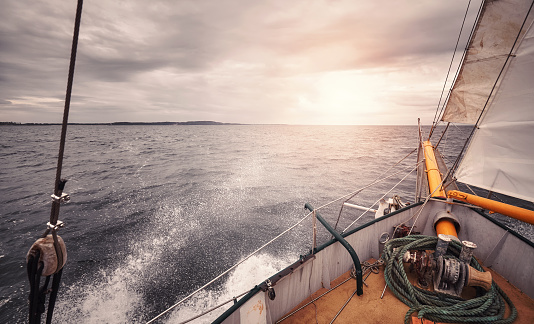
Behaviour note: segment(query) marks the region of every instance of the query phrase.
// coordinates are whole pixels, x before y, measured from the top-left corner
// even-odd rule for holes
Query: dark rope
[[[55,306],[55,302],[57,298],[57,295],[62,274],[63,268],[62,268],[56,273],[55,273],[53,277],[52,288],[50,296],[47,314],[47,318],[46,323],[48,324],[52,323],[52,321],[53,311]]]
[[[32,324],[36,323],[40,323],[40,318],[42,313],[44,313],[44,300],[46,296],[42,296],[43,289],[39,287],[40,283],[40,278],[43,272],[44,264],[39,261],[40,257],[40,251],[35,249],[35,253],[31,253],[28,258],[27,267],[27,271],[28,277],[30,284],[29,307],[29,323]],[[49,282],[47,280],[46,284]]]
[[[40,255],[39,251],[30,251],[28,258],[27,267],[28,277],[30,282],[29,311],[29,324],[40,323],[41,316],[45,311],[46,295],[50,293],[46,322],[51,324],[52,320],[53,310],[59,288],[64,258],[57,236],[57,228],[53,228],[58,222],[61,199],[66,181],[61,176],[66,138],[66,134],[72,89],[79,32],[81,20],[81,16],[83,4],[83,0],[78,0],[76,14],[72,44],[65,102],[58,158],[54,191],[55,198],[52,203],[50,218],[50,226],[41,237],[45,238],[51,231],[53,239],[55,252],[57,257],[57,268],[53,278],[52,288],[49,291],[48,287],[50,280],[50,276],[47,276],[43,286],[39,288],[42,273],[44,266],[43,262],[39,261]]]
[[[77,7],[74,30],[71,52],[67,86],[61,134],[55,183],[54,194],[60,198],[66,181],[61,179],[64,151],[70,106],[70,102],[74,75],[75,63],[77,50],[78,38],[82,12],[83,0],[78,0]],[[51,208],[50,223],[54,226],[58,221],[60,201],[54,201]]]

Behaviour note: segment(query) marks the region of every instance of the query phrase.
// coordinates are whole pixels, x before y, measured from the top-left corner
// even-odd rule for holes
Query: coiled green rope
[[[434,322],[451,323],[495,323],[502,324],[511,323],[517,318],[517,310],[507,295],[493,282],[490,290],[483,295],[469,300],[436,292],[424,290],[412,285],[407,276],[404,269],[402,258],[407,250],[434,250],[437,242],[437,237],[418,235],[411,235],[406,237],[391,240],[386,243],[382,257],[386,264],[385,273],[385,279],[388,286],[401,301],[410,307],[405,316],[405,324],[410,323],[410,317],[414,312],[418,312],[418,318],[425,318]],[[445,257],[458,258],[461,250],[461,244],[453,240],[450,244]],[[478,271],[484,271],[476,259],[472,258],[470,265]],[[504,318],[506,302],[512,312],[508,318]]]

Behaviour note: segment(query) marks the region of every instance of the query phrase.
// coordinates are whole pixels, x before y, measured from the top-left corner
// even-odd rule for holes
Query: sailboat
[[[528,201],[534,202],[534,153],[529,147],[534,131],[534,55],[533,0],[497,0],[483,2],[458,74],[443,109],[439,115],[441,122],[473,124],[473,130],[456,162],[448,169],[438,149],[440,140],[433,144],[430,138],[439,128],[433,127],[428,137],[420,129],[417,162],[416,201],[410,204],[402,202],[396,195],[386,201],[381,193],[378,208],[359,206],[349,200],[383,179],[343,197],[340,208],[354,208],[375,213],[375,219],[360,226],[339,231],[321,216],[322,207],[304,206],[310,211],[303,219],[252,253],[250,257],[307,219],[313,220],[313,245],[310,253],[295,258],[295,262],[227,303],[234,303],[212,323],[296,323],[325,322],[334,323],[534,323],[534,279],[531,268],[534,263],[534,243],[494,219],[488,212],[496,212],[534,225],[534,211],[460,191],[457,184],[462,183]],[[49,224],[50,239],[44,243],[51,254],[61,255],[62,240],[54,233],[60,226],[54,205],[55,218]],[[157,322],[196,293],[234,269],[238,263],[148,322]],[[318,226],[323,226],[332,234],[332,240],[318,246],[315,236]],[[65,260],[56,259],[49,269],[38,269],[43,274],[54,274],[54,286]],[[59,184],[53,197],[55,204],[67,199]],[[194,320],[206,314],[209,310],[189,320]],[[34,256],[36,269],[39,255]]]
[[[254,287],[218,318],[213,323],[309,323],[313,322],[366,323],[479,323],[534,323],[534,279],[531,268],[534,263],[534,244],[484,212],[497,212],[534,225],[534,212],[457,190],[456,183],[463,183],[529,201],[534,201],[534,153],[530,147],[534,133],[534,14],[531,0],[486,1],[481,8],[469,41],[469,45],[441,116],[443,122],[475,125],[460,163],[455,163],[448,171],[437,148],[439,141],[434,145],[421,134],[418,150],[417,202],[406,206],[393,199],[383,200],[372,221],[353,229],[339,233],[321,217],[320,210],[306,204],[314,223],[320,222],[332,233],[333,239],[301,257],[293,264]],[[360,207],[345,201],[343,206]]]

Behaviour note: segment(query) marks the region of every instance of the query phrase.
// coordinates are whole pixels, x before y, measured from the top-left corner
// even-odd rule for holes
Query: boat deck
[[[405,315],[410,308],[396,298],[397,297],[387,288],[382,299],[380,297],[385,286],[384,272],[384,266],[381,266],[379,274],[371,273],[365,281],[368,286],[363,285],[363,296],[354,296],[336,319],[334,323],[403,323]],[[351,279],[286,319],[280,322],[284,324],[295,323],[330,323],[356,289],[356,279]],[[492,273],[493,279],[505,292],[513,302],[518,311],[518,317],[514,323],[522,323],[529,324],[534,323],[534,301],[511,284],[501,276],[492,270],[484,268]],[[327,291],[326,287],[322,288],[294,308],[289,314],[300,308]],[[351,276],[350,270],[330,283],[332,288]],[[417,320],[412,323],[432,323],[434,322]],[[509,314],[510,309],[506,308],[506,318]],[[411,278],[412,284],[417,279]],[[372,259],[370,263],[376,261]]]

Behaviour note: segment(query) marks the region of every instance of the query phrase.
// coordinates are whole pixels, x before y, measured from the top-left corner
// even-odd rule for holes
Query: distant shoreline
[[[145,125],[246,125],[248,124],[232,123],[226,123],[211,121],[189,121],[185,122],[122,122],[100,123],[68,123],[68,125],[91,125],[114,126],[129,126],[136,125],[134,126]],[[60,123],[30,123],[8,122],[0,122],[0,126],[52,126],[63,125]]]
[[[322,125],[318,124],[312,125],[286,124],[253,124],[231,123],[227,123],[211,121],[187,121],[185,122],[121,122],[99,123],[68,123],[68,125],[95,126],[162,126],[201,125],[253,125],[257,126],[262,125],[272,125],[295,126],[383,126],[387,127],[396,126],[402,126],[413,127],[418,125]],[[0,122],[0,126],[61,126],[61,123],[31,123],[9,122]],[[456,127],[462,127],[473,126],[471,125],[461,125],[461,124]],[[424,127],[429,127],[432,125],[421,125]]]

